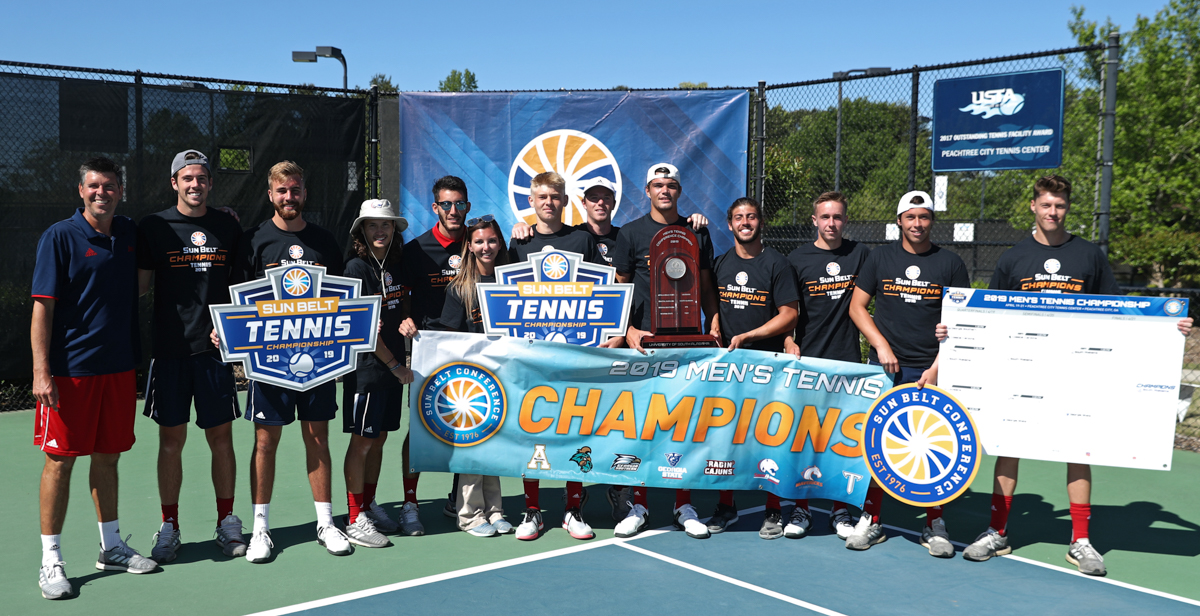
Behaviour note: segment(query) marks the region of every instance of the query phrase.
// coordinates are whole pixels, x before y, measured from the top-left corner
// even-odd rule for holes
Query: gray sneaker
[[[811,526],[811,514],[808,509],[796,505],[792,511],[788,522],[784,529],[784,535],[789,538],[800,538],[806,535]]]
[[[633,498],[631,487],[627,487],[609,486],[606,491],[606,495],[612,511],[612,518],[618,522],[625,519],[629,514],[630,509]]]
[[[846,509],[839,509],[831,513],[829,522],[830,528],[841,539],[845,540],[852,534],[855,528],[855,522]]]
[[[39,579],[39,584],[42,596],[46,599],[56,600],[70,597],[73,593],[73,589],[65,574],[64,563],[60,561],[49,565],[43,565],[40,570]]]
[[[710,533],[715,534],[722,533],[731,525],[735,523],[740,519],[736,507],[719,503],[718,504],[714,513],[707,522],[707,527]]]
[[[241,557],[247,554],[247,545],[244,538],[242,521],[236,515],[230,514],[215,528],[215,541],[225,555],[231,557]]]
[[[954,547],[951,542],[943,519],[939,518],[932,521],[932,525],[923,527],[921,538],[921,545],[928,549],[931,556],[942,558],[950,558],[954,556]]]
[[[399,523],[401,534],[408,536],[424,536],[425,530],[419,518],[419,506],[411,502],[405,502],[401,510]]]
[[[885,542],[887,537],[881,524],[877,523],[872,523],[872,518],[870,514],[864,513],[855,527],[854,531],[846,540],[846,548],[848,549],[860,551],[869,549],[873,545]]]
[[[515,529],[513,525],[504,518],[499,518],[491,522],[497,533],[501,535],[513,533]]]
[[[378,531],[382,533],[395,533],[400,527],[398,523],[389,516],[385,509],[373,500],[368,507],[363,509],[361,512],[367,516]]]
[[[467,533],[473,536],[480,537],[491,537],[497,535],[497,531],[493,525],[489,523],[486,523],[466,530]]]
[[[970,545],[963,552],[964,559],[977,562],[982,562],[994,557],[1010,554],[1013,550],[1008,546],[1007,536],[1001,536],[996,530],[989,527]]]
[[[1066,560],[1077,567],[1081,573],[1094,576],[1106,576],[1106,570],[1103,558],[1087,539],[1081,539],[1072,543],[1066,556]]]
[[[164,522],[161,526],[159,531],[154,536],[154,545],[152,549],[151,556],[154,561],[158,563],[168,563],[174,561],[177,557],[177,550],[181,547],[180,532],[174,525],[168,522]]]
[[[760,538],[769,540],[778,538],[783,536],[784,530],[782,522],[782,514],[780,510],[774,509],[767,509],[764,518],[762,525],[758,534]]]
[[[108,551],[101,551],[96,562],[96,568],[100,570],[121,571],[137,574],[147,573],[155,570],[158,566],[155,561],[142,556],[135,550],[129,547],[126,542],[132,537],[128,535],[125,539]]]
[[[448,518],[457,520],[458,512],[456,505],[456,495],[452,490],[448,495],[446,504],[442,511],[443,515]]]
[[[370,518],[361,512],[354,523],[346,523],[345,534],[350,543],[369,548],[381,548],[391,545],[390,540],[377,530]]]

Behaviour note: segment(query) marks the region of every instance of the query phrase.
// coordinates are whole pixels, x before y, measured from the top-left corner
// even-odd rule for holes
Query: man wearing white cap
[[[348,509],[345,532],[351,542],[364,547],[383,547],[391,544],[381,532],[395,532],[400,527],[375,500],[374,492],[381,473],[383,448],[389,433],[400,429],[402,410],[404,406],[403,385],[413,382],[413,374],[404,364],[404,336],[398,329],[407,315],[405,303],[406,290],[399,280],[404,265],[401,233],[409,225],[387,199],[372,199],[363,202],[350,231],[351,241],[345,275],[362,281],[361,296],[382,295],[381,324],[375,352],[360,353],[356,371],[343,378],[343,432],[351,435],[344,462]]]
[[[913,191],[904,195],[899,202],[896,221],[901,233],[901,240],[872,250],[857,279],[850,309],[851,319],[871,345],[868,363],[882,366],[892,377],[895,385],[907,383],[936,384],[938,343],[934,333],[940,318],[943,288],[951,286],[966,287],[970,282],[965,265],[959,256],[932,243],[931,234],[934,221],[933,203],[927,192]],[[887,539],[880,522],[883,490],[872,480],[863,508],[863,516],[846,542],[848,549],[864,550]],[[947,558],[955,554],[941,515],[941,507],[929,507],[921,542],[933,556]],[[873,296],[875,300],[874,319],[867,308]]]
[[[159,425],[158,481],[163,522],[156,536],[151,558],[162,564],[173,561],[181,545],[178,515],[178,505],[182,482],[182,454],[194,401],[197,426],[203,430],[211,452],[212,479],[216,500],[216,542],[226,556],[243,556],[247,550],[241,521],[233,512],[237,463],[232,442],[232,421],[241,416],[232,366],[224,363],[209,341],[212,324],[208,305],[226,303],[236,251],[243,233],[235,217],[206,204],[213,180],[208,158],[197,150],[179,152],[172,162],[170,182],[177,195],[177,203],[166,210],[145,216],[138,225],[137,259],[140,285],[144,293],[154,280],[153,353],[145,391],[144,413]]]

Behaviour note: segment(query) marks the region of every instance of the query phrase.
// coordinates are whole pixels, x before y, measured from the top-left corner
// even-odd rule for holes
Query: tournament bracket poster
[[[412,366],[415,376],[410,395],[413,470],[447,472],[672,488],[766,490],[785,498],[828,498],[861,505],[870,476],[863,450],[863,428],[868,411],[890,382],[881,367],[741,349],[656,349],[646,356],[627,349],[607,349],[505,336],[423,331],[414,342]]]
[[[746,90],[642,91],[495,93],[405,93],[400,95],[401,167],[400,205],[415,237],[438,223],[431,209],[433,184],[444,175],[458,176],[467,183],[473,216],[492,213],[506,230],[519,221],[536,222],[528,201],[530,179],[539,172],[556,171],[566,179],[570,201],[562,215],[568,227],[584,222],[582,187],[587,178],[605,177],[617,187],[613,224],[619,227],[648,213],[649,203],[644,191],[646,170],[655,163],[668,162],[680,168],[683,189],[678,208],[684,217],[698,211],[714,222],[709,227],[717,255],[733,246],[733,237],[722,222],[729,204],[746,194],[749,96]]]
[[[1051,169],[1061,166],[1063,136],[1064,73],[1062,69],[1046,70],[938,80],[934,86],[934,100],[932,168],[934,172],[1019,169]]]

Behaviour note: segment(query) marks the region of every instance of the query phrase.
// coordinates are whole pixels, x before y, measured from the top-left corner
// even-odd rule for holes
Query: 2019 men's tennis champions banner
[[[678,207],[684,216],[698,211],[714,221],[722,221],[729,204],[746,194],[749,95],[745,90],[642,92],[627,91],[506,93],[408,93],[400,95],[401,167],[401,205],[413,236],[429,230],[439,220],[431,208],[433,183],[442,176],[455,175],[466,181],[474,215],[493,214],[507,231],[516,221],[536,222],[528,200],[530,178],[544,171],[557,171],[567,180],[570,203],[564,210],[563,221],[570,226],[584,221],[581,186],[589,177],[604,176],[618,188],[614,224],[619,226],[646,214],[650,205],[644,191],[646,170],[654,163],[669,162],[681,169],[683,192]],[[718,255],[732,246],[733,240],[724,223],[709,226]]]
[[[745,350],[703,349],[657,349],[651,356],[624,349],[604,349],[527,339],[443,332],[422,332],[414,345],[412,367],[417,376],[410,391],[412,461],[416,470],[694,489],[764,489],[786,498],[829,498],[862,505],[870,476],[862,451],[863,422],[873,401],[888,387],[881,367]]]

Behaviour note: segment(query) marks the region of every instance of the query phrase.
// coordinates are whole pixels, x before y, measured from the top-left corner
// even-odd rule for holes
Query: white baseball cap
[[[585,180],[582,186],[582,191],[585,193],[592,188],[599,186],[608,189],[615,197],[616,193],[615,186],[607,179],[603,177],[596,177]]]
[[[668,163],[658,163],[651,166],[647,171],[646,182],[647,185],[656,178],[671,179],[681,182],[679,171],[675,166]]]
[[[896,214],[898,216],[908,210],[918,208],[924,208],[934,211],[934,204],[929,194],[923,191],[910,191],[900,199]],[[924,200],[919,203],[912,203],[917,196]]]
[[[407,228],[408,224],[406,219],[398,215],[396,208],[386,199],[371,199],[365,201],[361,204],[359,216],[355,219],[351,227],[350,233],[357,229],[362,222],[367,219],[381,219],[394,221],[397,232],[402,232]]]

